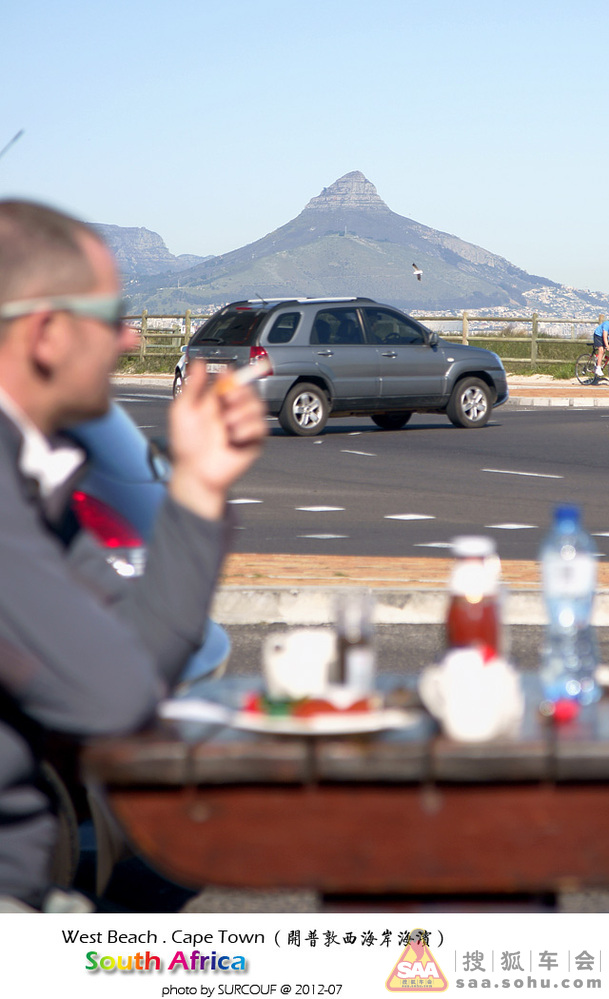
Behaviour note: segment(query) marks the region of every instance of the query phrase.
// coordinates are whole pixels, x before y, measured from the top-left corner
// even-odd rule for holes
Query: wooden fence
[[[125,317],[126,324],[137,327],[140,331],[139,351],[131,352],[129,356],[138,356],[142,359],[152,355],[159,357],[173,355],[180,352],[181,348],[189,342],[192,332],[204,321],[209,318],[211,314],[194,314],[188,309],[184,315],[151,315],[145,310],[139,315],[130,315]],[[158,321],[163,325],[156,325]]]
[[[589,327],[589,338],[591,339],[593,329],[605,319],[603,313],[594,319],[540,317],[538,313],[534,313],[530,316],[471,316],[466,310],[459,315],[451,316],[425,315],[412,312],[413,317],[423,322],[432,322],[436,326],[447,323],[461,323],[461,335],[443,331],[442,336],[447,339],[458,339],[467,346],[473,337],[477,343],[498,340],[498,335],[474,333],[470,332],[470,324],[492,324],[506,326],[513,324],[530,325],[530,333],[523,336],[507,336],[499,334],[503,343],[530,343],[530,357],[511,357],[501,353],[502,360],[506,362],[522,362],[528,360],[533,367],[539,362],[539,343],[554,343],[564,341],[564,337],[548,336],[544,337],[540,335],[540,326],[545,325],[571,325],[571,340],[579,339],[575,335],[575,328],[579,326]],[[564,364],[566,359],[562,358],[543,358],[543,364]]]
[[[529,362],[534,367],[539,361],[539,344],[560,342],[568,338],[540,335],[540,328],[544,325],[571,325],[571,340],[580,339],[574,335],[576,327],[589,327],[591,336],[593,328],[605,318],[602,314],[595,319],[541,317],[536,312],[529,316],[485,316],[471,315],[465,311],[457,315],[447,315],[411,313],[413,317],[423,322],[432,323],[435,328],[458,324],[462,327],[460,332],[440,329],[443,337],[449,340],[457,340],[466,345],[473,340],[479,343],[501,339],[502,343],[530,343],[530,353],[528,357],[510,357],[502,353],[502,360],[509,362]],[[151,356],[160,357],[175,355],[189,341],[192,333],[210,314],[196,314],[189,309],[182,315],[149,315],[146,310],[140,315],[126,316],[126,322],[141,329],[139,350],[130,354],[144,359]],[[522,336],[507,336],[502,333],[479,333],[477,327],[486,324],[504,327],[514,324],[529,326],[531,331]],[[558,364],[565,363],[566,358],[543,358],[543,364]]]

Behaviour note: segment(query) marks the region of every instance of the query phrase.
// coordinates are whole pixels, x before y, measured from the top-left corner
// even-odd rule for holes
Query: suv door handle
[[[327,350],[321,350],[316,353],[321,356],[333,356],[333,351],[329,349],[325,349]]]
[[[388,351],[384,351],[382,352],[382,356],[388,357],[390,358],[394,358],[398,357],[397,352],[390,350]]]

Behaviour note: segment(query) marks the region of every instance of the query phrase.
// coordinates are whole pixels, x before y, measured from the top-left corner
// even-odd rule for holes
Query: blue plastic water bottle
[[[542,544],[540,553],[543,592],[548,620],[542,659],[541,677],[545,697],[554,702],[563,699],[575,700],[584,706],[599,699],[600,691],[595,680],[595,672],[598,662],[598,647],[591,620],[597,575],[596,544],[581,524],[580,511],[576,506],[561,505],[555,508],[552,527]]]

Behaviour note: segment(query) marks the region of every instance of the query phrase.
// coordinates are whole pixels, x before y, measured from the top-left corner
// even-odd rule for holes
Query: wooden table
[[[209,884],[248,888],[311,888],[326,894],[534,893],[609,887],[609,700],[582,711],[575,721],[556,728],[538,715],[539,693],[535,677],[525,677],[527,709],[517,736],[483,744],[456,744],[441,736],[431,718],[423,713],[414,727],[358,737],[293,738],[164,723],[151,731],[128,738],[99,741],[86,748],[83,760],[85,776],[103,788],[110,807],[137,853],[171,879],[197,889]],[[226,701],[252,688],[252,679],[238,678],[205,685],[206,696]],[[385,685],[404,684],[403,678],[385,678]]]

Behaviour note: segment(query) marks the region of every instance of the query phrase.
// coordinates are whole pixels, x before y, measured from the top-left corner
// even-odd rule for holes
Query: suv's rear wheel
[[[301,436],[311,436],[321,433],[327,422],[329,410],[328,399],[324,391],[314,384],[306,383],[298,383],[287,394],[278,417],[281,427],[288,433]]]
[[[490,416],[492,406],[491,401],[491,393],[485,382],[475,377],[463,379],[457,383],[450,398],[446,411],[450,420],[454,425],[465,428],[480,428],[486,424]]]
[[[412,416],[412,412],[395,412],[389,413],[376,414],[371,417],[372,421],[380,428],[386,430],[397,430],[405,426]]]

